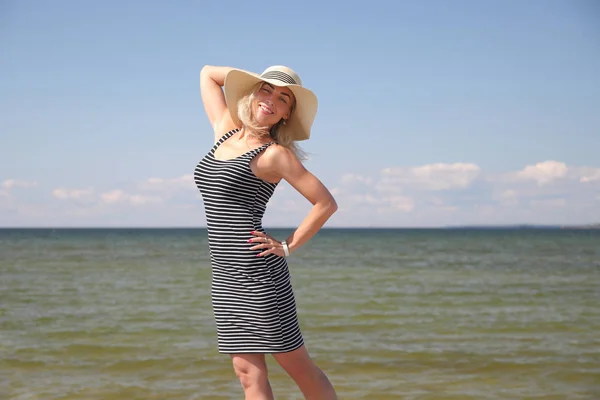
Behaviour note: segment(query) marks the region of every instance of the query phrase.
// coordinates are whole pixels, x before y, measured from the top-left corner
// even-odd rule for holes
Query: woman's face
[[[292,91],[285,87],[274,86],[265,82],[259,88],[255,95],[255,100],[253,106],[254,116],[257,122],[262,126],[272,127],[282,119],[289,119],[291,107],[295,100]]]

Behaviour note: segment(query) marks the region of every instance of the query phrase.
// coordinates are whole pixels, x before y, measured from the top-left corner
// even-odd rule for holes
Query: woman
[[[204,107],[215,134],[215,145],[196,167],[194,177],[204,201],[212,269],[211,295],[217,330],[219,352],[231,355],[235,372],[240,380],[247,399],[274,399],[268,379],[265,354],[271,354],[293,379],[307,399],[337,399],[336,394],[326,375],[314,364],[305,347],[299,327],[295,301],[286,258],[310,239],[337,210],[337,204],[327,188],[301,164],[296,141],[308,139],[317,108],[317,97],[302,85],[299,76],[288,67],[274,66],[266,69],[261,75],[227,67],[204,66],[200,74],[200,85]],[[268,234],[262,228],[262,219],[267,204],[277,185],[283,178],[313,204],[312,209],[293,234],[281,242]]]

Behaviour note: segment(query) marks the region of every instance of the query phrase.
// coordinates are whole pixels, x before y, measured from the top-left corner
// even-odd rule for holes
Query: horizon
[[[436,226],[324,226],[319,230],[367,230],[371,229],[386,230],[432,230],[455,229],[497,229],[566,229],[573,228],[577,229],[584,228],[590,228],[595,229],[600,228],[600,223],[594,223],[590,224],[569,224],[565,225],[559,224],[531,224],[479,225],[458,225]],[[11,226],[0,226],[0,230],[36,230],[87,230],[116,230],[125,229],[139,230],[178,229],[187,230],[202,229],[206,230],[207,226]],[[292,226],[276,226],[262,227],[266,230],[292,230],[296,228]]]

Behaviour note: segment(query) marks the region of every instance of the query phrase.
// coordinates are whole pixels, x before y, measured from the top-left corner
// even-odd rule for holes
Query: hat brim
[[[296,100],[296,105],[294,111],[286,123],[286,127],[293,136],[293,140],[298,141],[310,139],[311,130],[318,108],[318,101],[316,95],[310,90],[302,86],[294,84],[288,84],[278,80],[261,78],[258,74],[238,69],[231,69],[225,77],[224,90],[225,98],[228,109],[232,119],[235,123],[241,125],[241,122],[238,117],[238,102],[243,96],[247,95],[255,84],[259,82],[266,82],[274,86],[286,87],[292,91]]]

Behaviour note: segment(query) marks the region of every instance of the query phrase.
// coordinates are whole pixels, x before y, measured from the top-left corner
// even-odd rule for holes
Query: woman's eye
[[[280,100],[285,104],[287,104],[287,100],[283,97],[280,97]]]

